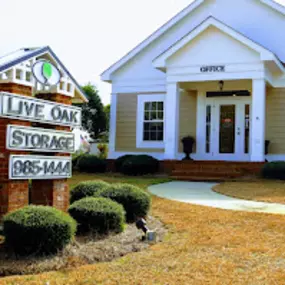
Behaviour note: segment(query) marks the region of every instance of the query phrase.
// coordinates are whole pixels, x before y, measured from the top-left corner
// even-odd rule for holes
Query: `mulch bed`
[[[111,261],[132,252],[138,252],[146,249],[152,244],[142,241],[142,232],[138,230],[134,224],[126,225],[126,228],[124,232],[119,234],[107,236],[80,236],[57,255],[49,257],[37,257],[31,256],[24,258],[18,258],[10,252],[8,252],[4,245],[4,239],[0,235],[0,277],[14,275],[19,275],[34,274],[49,271],[69,269],[83,265]],[[161,222],[157,219],[150,216],[147,220],[147,225],[151,230],[155,230],[157,234],[157,238],[156,242],[161,242],[167,231]]]

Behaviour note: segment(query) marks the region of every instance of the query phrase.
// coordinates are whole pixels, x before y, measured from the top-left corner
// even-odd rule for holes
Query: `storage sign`
[[[48,123],[48,124],[68,126],[72,127],[81,126],[81,109],[77,107],[56,103],[51,102],[43,100],[26,97],[3,92],[0,92],[0,116],[4,117],[13,118],[35,122]]]
[[[6,148],[12,150],[22,150],[40,152],[52,152],[75,153],[75,141],[74,134],[69,132],[58,131],[46,129],[39,128],[35,128],[13,125],[8,125],[7,128],[6,144]]]
[[[17,180],[38,179],[44,180],[49,179],[56,179],[71,178],[72,172],[72,163],[70,157],[62,157],[40,156],[18,155],[11,155],[9,164],[9,179]]]

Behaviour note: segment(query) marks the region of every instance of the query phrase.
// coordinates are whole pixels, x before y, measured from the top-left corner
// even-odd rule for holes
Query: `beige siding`
[[[192,136],[196,138],[196,116],[197,96],[197,92],[192,91],[190,92],[182,92],[180,98],[180,103],[179,134],[179,152],[183,152],[183,148],[181,143],[181,139],[185,136],[191,135]]]
[[[269,149],[269,154],[285,154],[285,89],[277,88],[271,88],[267,90],[267,107],[266,114],[267,112],[266,127],[266,139],[270,140],[271,142]]]
[[[137,109],[137,94],[119,94],[117,100],[117,117],[116,140],[116,145],[115,150],[119,152],[164,152],[164,149],[141,149],[136,147],[136,131]]]

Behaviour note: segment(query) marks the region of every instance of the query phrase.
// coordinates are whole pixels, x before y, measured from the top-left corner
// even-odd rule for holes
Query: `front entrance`
[[[209,159],[214,160],[239,161],[250,161],[250,125],[251,103],[249,97],[236,97],[222,98],[219,97],[215,98],[206,98],[206,152]]]

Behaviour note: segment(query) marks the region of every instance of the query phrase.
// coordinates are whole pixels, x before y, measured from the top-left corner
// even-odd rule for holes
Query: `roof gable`
[[[199,7],[206,2],[211,2],[208,0],[197,0],[193,2],[164,25],[136,47],[127,54],[124,57],[114,64],[101,74],[101,79],[108,82],[112,81],[112,74],[118,70],[132,59],[153,42],[164,34],[178,23],[183,19],[190,14]],[[279,4],[272,0],[254,0],[260,2],[275,10],[285,16],[285,7]]]
[[[76,90],[81,99],[86,102],[88,100],[85,94],[78,83],[52,50],[49,46],[44,46],[46,47],[34,48],[24,48],[0,57],[0,74],[24,62],[40,56],[47,56],[50,58],[59,65],[64,72],[72,81],[76,88]]]
[[[219,30],[228,35],[239,42],[260,54],[260,59],[266,61],[274,61],[279,68],[284,72],[284,67],[274,54],[270,51],[262,46],[256,43],[230,27],[226,25],[222,22],[218,20],[213,17],[209,17],[203,22],[184,37],[178,41],[167,50],[160,54],[157,58],[153,60],[154,67],[161,69],[165,68],[167,63],[167,59],[174,55],[176,53],[182,48],[196,38],[202,33],[206,31],[210,27],[214,27]]]

